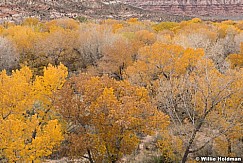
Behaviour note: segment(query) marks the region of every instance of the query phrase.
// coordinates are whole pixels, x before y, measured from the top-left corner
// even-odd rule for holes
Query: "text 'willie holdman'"
[[[200,157],[196,157],[196,161],[207,162],[217,162],[215,161],[222,162],[229,162],[227,161],[236,162],[242,162],[242,158],[240,157],[223,157],[219,156],[219,157],[206,156],[202,156]]]

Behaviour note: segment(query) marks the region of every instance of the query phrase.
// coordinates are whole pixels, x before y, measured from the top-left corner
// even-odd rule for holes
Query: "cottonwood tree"
[[[159,32],[165,30],[172,30],[176,28],[177,26],[178,28],[179,23],[173,22],[161,22],[158,24],[153,25],[153,29],[157,32]]]
[[[131,83],[146,87],[149,90],[153,92],[153,87],[157,87],[158,83],[159,76],[163,76],[168,79],[178,76],[184,73],[196,64],[198,59],[200,59],[204,54],[202,50],[200,49],[195,50],[190,48],[184,49],[183,47],[176,45],[168,45],[158,42],[150,46],[146,46],[139,51],[138,60],[131,66],[126,69],[126,77]]]
[[[229,21],[230,22],[214,23],[193,23],[189,22],[181,22],[176,30],[173,40],[174,43],[182,46],[186,48],[190,47],[191,48],[200,48],[204,49],[206,56],[213,60],[219,70],[223,72],[227,70],[228,68],[227,62],[225,60],[229,54],[238,53],[241,38],[241,34],[239,30],[235,27],[233,22]]]
[[[140,30],[138,31],[137,31],[133,33],[132,34],[130,39],[130,43],[132,47],[133,52],[133,56],[134,60],[136,60],[138,55],[139,49],[145,46],[149,46],[155,43],[157,38],[155,34],[147,30]]]
[[[34,68],[35,64],[37,64],[37,62],[35,62],[35,59],[38,58],[37,53],[39,51],[34,51],[33,49],[36,43],[41,41],[41,40],[45,35],[45,34],[38,31],[35,31],[35,29],[29,26],[12,26],[10,27],[5,29],[4,31],[4,35],[16,45],[16,50],[19,55],[19,63],[22,64],[27,65],[32,68]]]
[[[216,37],[214,38],[209,38],[211,37],[215,37],[213,36],[217,34],[212,33],[210,34],[208,30],[208,33],[205,33],[205,31],[202,31],[198,32],[194,32],[187,34],[183,33],[178,35],[173,38],[173,42],[176,44],[183,46],[185,48],[201,48],[205,50],[206,53],[208,50],[212,45],[216,39]]]
[[[240,67],[240,69],[243,65],[243,43],[242,41],[240,48],[241,46],[240,51],[240,53],[238,54],[230,54],[227,58],[227,59],[230,63],[231,64],[231,68],[236,68]]]
[[[117,40],[117,36],[116,35],[112,33],[112,30],[110,26],[104,25],[86,24],[82,24],[81,27],[79,35],[80,36],[78,42],[79,42],[79,46],[78,49],[81,55],[81,56],[85,62],[85,66],[89,67],[87,66],[91,65],[96,66],[99,59],[103,57],[104,56],[103,51],[104,46],[112,46],[115,40]]]
[[[7,72],[12,72],[10,71],[18,67],[19,61],[19,53],[18,55],[17,50],[13,42],[12,42],[6,38],[0,37],[0,70],[1,72],[4,68]]]
[[[56,147],[58,147],[63,139],[62,128],[57,118],[52,109],[52,104],[51,97],[54,91],[61,88],[64,83],[67,76],[67,69],[62,65],[55,67],[49,65],[44,71],[44,76],[38,76],[34,79],[32,72],[28,67],[24,67],[19,70],[13,71],[11,76],[7,75],[5,70],[0,73],[0,96],[1,94],[0,104],[0,160],[10,162],[30,162],[43,160],[44,157],[52,154]]]
[[[241,30],[241,32],[235,35],[234,40],[236,48],[236,51],[237,53],[240,52],[242,47],[241,48],[241,44],[243,41],[243,33]]]
[[[161,103],[160,106],[165,112],[169,114],[176,129],[175,129],[180,138],[184,141],[185,149],[182,159],[182,162],[186,162],[189,154],[198,153],[210,143],[217,143],[213,140],[217,138],[222,138],[222,135],[232,135],[227,137],[229,141],[229,149],[228,153],[233,153],[231,142],[242,136],[234,134],[236,130],[241,133],[242,95],[242,88],[240,85],[241,78],[240,72],[231,72],[223,74],[218,71],[212,61],[207,59],[201,59],[193,70],[178,78],[171,78],[168,80],[160,79],[160,87],[158,97]],[[206,141],[198,143],[199,138],[203,136],[203,135],[207,137]]]
[[[218,33],[218,38],[211,48],[209,50],[207,53],[207,57],[208,55],[210,59],[212,59],[217,66],[218,69],[221,70],[223,66],[224,68],[225,63],[225,59],[231,54],[236,53],[239,51],[239,44],[236,44],[235,36],[236,36],[238,32],[237,29],[236,30],[234,26],[226,26],[225,28],[223,23],[222,26],[223,27],[220,27],[217,33]],[[223,32],[223,36],[221,36],[221,32]],[[220,24],[219,26],[221,26]],[[221,31],[222,30],[224,31]]]
[[[50,63],[54,65],[58,65],[61,62],[70,69],[68,70],[70,71],[74,71],[82,67],[83,66],[81,57],[80,57],[78,49],[78,44],[77,40],[78,38],[78,34],[79,34],[77,30],[66,30],[61,28],[57,28],[57,29],[49,33],[45,37],[41,39],[37,42],[33,43],[33,47],[31,50],[32,55],[33,53],[33,58],[29,58],[31,65],[31,67],[35,68],[39,73],[42,68]]]
[[[116,37],[116,39],[115,40],[111,42],[111,41],[102,47],[102,51],[103,57],[97,62],[97,66],[96,68],[99,74],[108,74],[109,76],[114,78],[118,80],[123,80],[124,70],[130,65],[132,65],[133,61],[133,50],[128,40],[122,37]]]
[[[133,86],[126,81],[117,81],[106,76],[100,77],[92,77],[86,74],[81,74],[76,77],[73,77],[55,96],[55,101],[56,109],[69,124],[68,135],[67,139],[69,142],[68,146],[69,156],[75,157],[77,158],[82,157],[87,159],[91,162],[101,162],[103,161],[114,162],[118,161],[121,157],[127,154],[131,154],[136,148],[140,141],[139,136],[146,135],[152,135],[158,132],[166,130],[169,123],[168,116],[159,111],[152,105],[146,89],[141,87]]]

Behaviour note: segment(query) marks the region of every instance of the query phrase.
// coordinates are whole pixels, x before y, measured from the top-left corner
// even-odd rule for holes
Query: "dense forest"
[[[79,162],[102,163],[129,162],[133,163],[182,162],[195,162],[195,156],[214,156],[237,157],[243,156],[243,68],[243,21],[227,21],[217,22],[203,21],[197,17],[189,21],[175,22],[162,22],[140,21],[136,18],[132,18],[125,21],[109,19],[97,22],[80,18],[76,20],[70,19],[60,19],[44,22],[34,18],[27,18],[20,24],[6,22],[0,26],[0,162],[40,162],[65,158]]]

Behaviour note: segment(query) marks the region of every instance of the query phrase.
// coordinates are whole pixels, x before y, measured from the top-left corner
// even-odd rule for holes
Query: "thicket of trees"
[[[123,159],[128,162],[137,162],[142,161],[179,162],[194,161],[194,156],[242,156],[243,140],[243,68],[243,21],[231,21],[215,22],[203,21],[197,18],[179,23],[167,22],[156,23],[148,21],[139,21],[135,17],[126,21],[106,20],[96,23],[89,21],[81,23],[71,19],[61,19],[48,22],[41,22],[34,18],[28,18],[21,24],[4,23],[0,28],[0,155],[0,162],[42,161],[48,159],[67,157],[84,160],[91,163],[98,162],[118,162]],[[154,146],[152,153],[141,157],[141,145],[148,136],[152,136],[153,140],[147,144]],[[144,150],[150,150],[147,146]]]

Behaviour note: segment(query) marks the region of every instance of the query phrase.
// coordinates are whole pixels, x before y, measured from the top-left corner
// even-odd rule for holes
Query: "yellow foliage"
[[[119,24],[121,23],[117,24],[113,24],[112,26],[114,34],[115,33],[120,29],[123,28],[123,24]]]
[[[4,28],[1,24],[0,27],[0,34],[1,36],[4,30]]]
[[[172,135],[167,132],[169,131],[165,131],[160,133],[160,137],[157,142],[157,144],[162,154],[166,161],[170,162],[171,161],[177,162],[180,161],[176,153],[178,154],[182,154],[183,152],[183,144],[182,140],[178,137]]]
[[[236,25],[235,26],[242,31],[243,29],[243,21],[238,21]]]
[[[229,33],[237,33],[241,31],[236,27],[232,25],[225,23],[220,23],[222,24],[218,24],[218,32],[219,38],[223,38]]]
[[[179,24],[175,22],[161,22],[161,23],[153,25],[153,29],[157,32],[165,30],[172,30],[176,28]]]
[[[11,76],[8,76],[4,70],[0,74],[0,96],[1,94],[0,103],[0,142],[0,155],[6,158],[10,162],[21,161],[19,162],[37,161],[43,159],[43,157],[50,155],[63,139],[61,127],[56,119],[55,121],[49,111],[52,109],[50,96],[51,97],[53,92],[61,88],[64,83],[67,76],[67,69],[62,65],[55,67],[49,65],[44,71],[44,76],[39,76],[34,79],[31,71],[28,67],[24,67],[19,70],[13,71]]]
[[[45,33],[36,32],[35,30],[28,26],[13,26],[6,29],[3,31],[3,35],[4,35],[8,37],[16,43],[18,50],[20,53],[24,53],[28,52],[32,47],[33,49],[34,44],[39,41],[39,40],[45,36]]]
[[[194,18],[190,21],[193,23],[201,23],[203,21],[199,18]]]
[[[138,18],[131,18],[126,21],[130,24],[134,24],[139,23],[138,20]]]
[[[236,24],[235,23],[234,21],[230,20],[224,20],[226,21],[222,21],[221,24],[232,25]]]
[[[230,62],[231,66],[231,68],[241,67],[240,68],[243,66],[243,42],[241,42],[240,49],[240,54],[231,54],[227,57],[226,61],[227,60]]]
[[[158,77],[159,75],[164,76],[167,78],[174,76],[178,76],[186,72],[188,68],[195,66],[197,62],[204,54],[203,50],[200,49],[196,50],[188,48],[189,49],[185,49],[180,46],[176,45],[168,45],[158,42],[157,42],[151,46],[147,46],[139,50],[139,60],[132,65],[127,68],[126,73],[127,77],[132,83],[136,83],[140,85],[145,86]]]
[[[143,45],[149,45],[153,44],[156,40],[156,35],[153,33],[146,30],[143,30],[135,32],[135,41],[143,43],[141,44]]]
[[[79,23],[76,21],[72,19],[57,19],[46,23],[45,26],[46,30],[52,32],[59,29],[75,30],[77,30],[79,29]]]
[[[226,58],[230,61],[231,67],[231,68],[242,67],[243,65],[243,54],[231,54]]]
[[[38,25],[39,21],[37,18],[27,18],[23,21],[22,25],[27,26],[34,26]]]
[[[46,123],[43,127],[39,125],[40,121],[38,120],[37,116],[33,116],[29,119],[24,120],[18,119],[18,116],[10,115],[7,120],[1,120],[0,126],[0,130],[2,134],[0,135],[1,143],[0,147],[2,151],[1,155],[5,156],[9,162],[13,162],[18,161],[23,162],[40,161],[45,156],[51,155],[54,150],[54,147],[57,147],[63,139],[62,133],[61,126],[59,125],[57,120],[51,120]],[[35,132],[37,133],[34,139],[33,137],[33,133]]]

